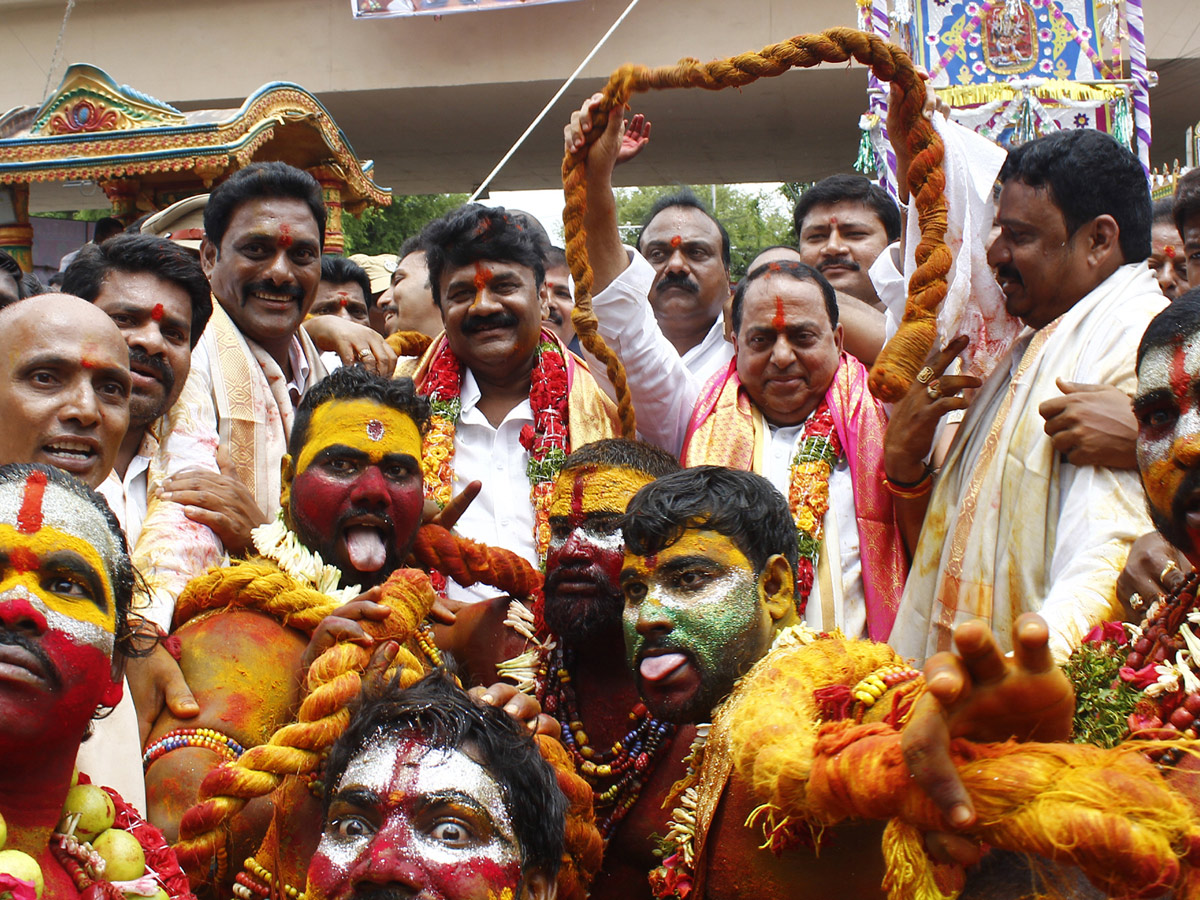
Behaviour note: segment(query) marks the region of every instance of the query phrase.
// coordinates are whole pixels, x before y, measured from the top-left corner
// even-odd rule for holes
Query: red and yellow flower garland
[[[823,533],[823,519],[829,508],[829,478],[842,450],[827,400],[823,400],[805,423],[796,453],[790,467],[788,502],[796,526],[799,556],[796,598],[797,612],[802,616],[813,587],[815,570]]]
[[[538,346],[531,378],[530,402],[534,423],[521,429],[520,441],[530,454],[527,472],[531,487],[531,498],[535,511],[535,541],[539,557],[544,559],[549,540],[549,506],[555,480],[569,449],[568,416],[568,384],[566,363],[558,344],[544,339]],[[455,424],[461,411],[462,365],[447,345],[442,347],[432,361],[422,387],[432,406],[431,422],[423,443],[422,464],[426,495],[444,508],[452,496]]]

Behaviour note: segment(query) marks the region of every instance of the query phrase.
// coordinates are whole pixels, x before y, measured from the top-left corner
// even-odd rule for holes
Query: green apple
[[[145,874],[145,860],[144,853],[137,839],[129,832],[116,828],[109,828],[92,841],[93,848],[106,861],[105,879],[109,881],[129,881],[139,878]]]
[[[115,810],[111,797],[100,788],[94,785],[77,785],[69,790],[63,809],[63,823],[59,828],[65,828],[65,819],[76,812],[81,816],[75,830],[76,837],[82,841],[90,841],[103,831],[112,827],[115,816]]]
[[[0,850],[0,874],[7,874],[34,884],[36,897],[41,899],[44,887],[43,875],[37,860],[22,851],[11,850]]]

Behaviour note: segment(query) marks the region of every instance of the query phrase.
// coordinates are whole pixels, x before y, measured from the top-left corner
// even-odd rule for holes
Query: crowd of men
[[[547,898],[877,896],[899,876],[885,866],[879,822],[796,824],[806,773],[743,765],[745,721],[778,704],[771,686],[786,683],[820,714],[778,709],[772,739],[809,745],[819,723],[847,719],[899,732],[915,782],[941,818],[923,831],[922,855],[967,869],[976,891],[1002,891],[1004,866],[980,867],[976,809],[951,760],[951,740],[1064,742],[1071,737],[1072,687],[1060,667],[1099,623],[1160,613],[1200,555],[1200,284],[1200,171],[1183,177],[1173,200],[1154,205],[1138,160],[1109,136],[1087,129],[1057,132],[1010,150],[997,169],[992,230],[962,237],[985,256],[1014,335],[984,372],[969,363],[979,334],[944,334],[900,402],[884,405],[867,388],[867,371],[903,316],[907,210],[866,177],[836,174],[807,189],[795,207],[796,246],[765,247],[734,280],[728,230],[687,190],[662,197],[629,247],[618,230],[612,172],[648,145],[649,124],[614,116],[594,135],[591,97],[565,127],[566,151],[587,156],[585,230],[597,334],[624,367],[639,434],[625,437],[607,368],[576,332],[568,257],[528,214],[467,203],[395,248],[351,258],[322,255],[327,214],[317,181],[280,161],[247,165],[213,189],[72,253],[55,292],[43,290],[0,252],[0,893],[15,897],[134,896]],[[126,873],[105,830],[134,835],[141,871]],[[1042,890],[1029,876],[1010,896]]]

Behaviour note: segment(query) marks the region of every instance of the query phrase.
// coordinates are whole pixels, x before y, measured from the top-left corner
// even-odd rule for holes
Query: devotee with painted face
[[[884,309],[868,274],[876,259],[891,244],[900,239],[901,221],[899,209],[885,190],[861,175],[834,175],[819,181],[802,194],[794,209],[794,220],[801,260],[818,270],[837,290],[858,298],[880,310]]]
[[[1165,302],[1143,261],[1150,251],[1150,196],[1137,160],[1109,136],[1081,128],[1040,138],[1011,151],[1000,173],[1001,188],[995,221],[1001,228],[987,255],[1005,295],[1006,310],[1028,326],[969,404],[959,391],[980,386],[977,377],[942,375],[967,342],[960,337],[932,356],[906,396],[893,408],[885,446],[885,467],[913,562],[891,641],[904,656],[919,660],[948,647],[954,625],[980,615],[993,625],[1003,646],[1012,622],[1024,611],[1038,611],[1048,621],[1055,658],[1064,659],[1092,625],[1105,617],[1115,598],[1115,582],[1135,537],[1148,529],[1133,473],[1066,462],[1043,430],[1039,405],[1058,394],[1058,382],[1107,384],[1127,392],[1133,388],[1133,337]],[[952,409],[968,409],[938,477],[927,464],[938,419]]]
[[[0,864],[7,890],[20,897],[22,889],[56,900],[121,890],[105,884],[83,848],[58,836],[71,828],[69,816],[83,812],[73,834],[106,854],[114,846],[130,861],[112,860],[104,870],[108,880],[149,879],[124,887],[149,894],[164,887],[168,897],[191,897],[187,881],[160,835],[114,792],[106,792],[73,774],[77,753],[97,712],[116,706],[122,692],[120,673],[124,659],[132,652],[131,630],[127,627],[134,577],[121,530],[102,497],[70,475],[46,465],[0,465],[0,691],[0,814],[6,826]],[[156,869],[148,872],[144,862],[131,867],[134,855],[149,858]]]
[[[457,530],[467,538],[510,550],[535,564],[546,553],[548,500],[560,459],[574,447],[617,433],[616,410],[597,386],[586,366],[541,326],[547,294],[540,246],[532,232],[502,209],[467,205],[427,227],[422,236],[434,299],[439,305],[445,332],[423,355],[413,376],[418,391],[429,397],[435,412],[425,446],[426,494],[442,506],[474,480],[483,481],[483,490],[458,521]],[[486,592],[468,593],[450,585],[450,598],[463,601],[485,599]]]
[[[622,525],[627,557],[621,578],[628,656],[651,714],[680,722],[713,720],[693,747],[688,776],[679,786],[660,868],[649,876],[654,897],[792,897],[799,886],[812,895],[883,896],[888,888],[914,890],[929,867],[920,832],[944,831],[955,821],[976,836],[1018,852],[1045,847],[1060,861],[1087,863],[1094,879],[1124,878],[1125,891],[1144,887],[1148,870],[1123,865],[1105,848],[1110,827],[1123,834],[1111,846],[1128,847],[1126,827],[1137,830],[1158,816],[1140,817],[1142,799],[1114,798],[1098,774],[1120,757],[1093,758],[1094,748],[1028,748],[1011,743],[970,751],[949,736],[977,741],[1063,741],[1069,736],[1074,703],[1070,683],[1050,658],[1046,624],[1034,615],[1023,616],[1014,632],[1015,657],[1006,661],[993,636],[978,622],[956,633],[962,659],[946,654],[930,663],[931,688],[886,645],[815,632],[798,621],[794,589],[797,556],[788,508],[768,482],[753,473],[699,466],[660,478],[631,499]],[[902,756],[910,728],[917,737],[906,746],[915,763],[936,743],[969,788],[960,816],[945,799],[946,777],[914,764],[911,773]],[[1190,824],[1195,818],[1150,763],[1137,758],[1135,778]],[[944,861],[962,864],[969,848],[953,836],[931,834]],[[1048,796],[1075,764],[1091,767],[1080,788]],[[906,833],[894,820],[879,852],[881,831],[872,823],[840,825],[843,820],[896,817],[915,829]],[[1012,828],[1037,794],[1058,807]],[[1009,775],[987,772],[991,764],[1007,767]]]
[[[323,835],[309,868],[306,896],[330,900],[375,896],[434,896],[448,900],[539,900],[556,896],[556,878],[564,851],[567,802],[556,781],[555,769],[543,758],[531,736],[502,711],[475,703],[442,672],[434,672],[404,691],[394,683],[364,697],[348,728],[332,749],[327,766]]]
[[[1187,263],[1180,234],[1174,219],[1174,201],[1169,198],[1154,202],[1151,238],[1151,251],[1148,260],[1149,267],[1155,275],[1164,296],[1173,301],[1188,290]]]
[[[649,714],[639,696],[632,672],[623,664],[622,603],[619,580],[624,557],[619,524],[628,501],[641,486],[679,469],[677,460],[650,444],[610,438],[580,447],[567,458],[557,479],[550,509],[551,538],[547,556],[543,606],[546,628],[537,657],[519,669],[505,667],[505,674],[536,695],[543,708],[558,721],[562,741],[592,792],[597,826],[606,842],[605,861],[590,890],[596,900],[642,895],[646,872],[655,865],[653,834],[665,832],[668,822],[661,802],[684,769],[682,762],[693,736],[691,728],[680,729]]]
[[[321,258],[321,277],[313,304],[309,311],[310,316],[336,316],[361,324],[369,324],[369,309],[371,305],[371,282],[365,270],[350,259],[339,256],[326,255]]]

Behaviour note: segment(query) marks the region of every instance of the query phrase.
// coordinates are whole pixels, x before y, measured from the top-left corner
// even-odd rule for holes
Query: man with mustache
[[[888,245],[900,239],[901,221],[898,207],[882,188],[860,175],[834,175],[816,183],[802,194],[793,213],[801,260],[817,269],[839,291],[855,297],[883,312],[884,308],[868,274],[875,261]]]
[[[97,713],[115,706],[121,696],[121,665],[133,652],[132,633],[127,624],[135,577],[118,523],[100,495],[63,471],[44,465],[11,464],[0,466],[0,760],[0,814],[6,826],[4,889],[16,896],[40,895],[58,900],[80,896],[111,896],[121,891],[78,851],[71,851],[61,837],[64,815],[72,811],[75,759]],[[135,890],[146,893],[165,889],[167,897],[191,897],[187,881],[162,837],[114,792],[94,790],[117,815],[106,820],[143,851],[152,868]],[[13,855],[26,856],[21,868],[12,867]],[[98,831],[108,826],[96,821]]]
[[[575,331],[571,316],[574,305],[574,299],[571,275],[564,248],[551,247],[546,256],[546,278],[549,302],[546,320],[548,326],[568,347],[574,353],[581,354],[580,343]]]
[[[980,386],[975,377],[942,375],[967,342],[961,337],[932,356],[906,396],[893,409],[885,446],[885,469],[913,562],[891,640],[901,654],[917,661],[948,647],[955,624],[980,616],[990,623],[1003,646],[1011,625],[1022,612],[1039,612],[1050,626],[1050,647],[1061,661],[1096,622],[1108,617],[1116,580],[1134,539],[1149,529],[1134,473],[1067,462],[1046,433],[1039,406],[1059,395],[1058,382],[1110,385],[1129,393],[1134,385],[1135,340],[1165,301],[1144,262],[1150,251],[1151,203],[1138,160],[1107,135],[1080,128],[1043,137],[1011,151],[1000,173],[1001,189],[995,217],[999,230],[987,257],[1004,292],[1007,311],[1028,325],[969,404],[959,392]],[[927,465],[938,420],[952,409],[968,410],[939,473]]]
[[[441,313],[445,333],[423,355],[413,376],[418,391],[430,398],[435,413],[425,445],[425,494],[442,506],[474,480],[482,481],[483,489],[458,521],[457,529],[468,538],[510,550],[536,564],[544,557],[549,537],[548,500],[561,459],[575,447],[617,433],[616,409],[597,386],[583,361],[568,352],[556,337],[541,327],[546,300],[545,268],[537,237],[519,218],[503,209],[468,204],[426,228],[422,236],[433,295]],[[451,584],[450,598],[468,602],[489,598],[487,590],[465,591]]]

